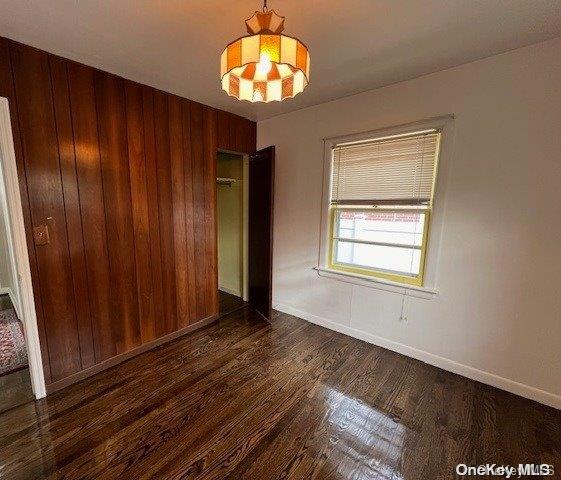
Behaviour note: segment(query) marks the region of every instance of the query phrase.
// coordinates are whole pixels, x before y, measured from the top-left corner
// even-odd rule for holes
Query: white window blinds
[[[425,205],[431,202],[440,137],[440,133],[436,129],[397,137],[375,139],[361,142],[336,145],[333,149],[332,181],[331,188],[331,204],[336,205]]]

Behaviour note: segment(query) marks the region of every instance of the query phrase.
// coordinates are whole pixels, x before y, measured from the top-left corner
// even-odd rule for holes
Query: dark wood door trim
[[[249,157],[249,198],[248,213],[249,217],[248,226],[248,280],[249,302],[252,307],[265,318],[270,320],[272,316],[272,278],[273,244],[274,206],[274,180],[275,158],[275,146],[270,146]]]

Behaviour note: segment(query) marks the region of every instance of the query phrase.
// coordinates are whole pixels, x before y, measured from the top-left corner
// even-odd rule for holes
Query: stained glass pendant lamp
[[[284,29],[284,17],[277,15],[275,11],[267,9],[267,0],[264,0],[262,12],[256,11],[253,16],[245,21],[249,35],[240,38],[230,43],[223,51],[221,57],[221,70],[222,88],[231,96],[252,102],[262,102],[281,101],[295,96],[304,90],[309,82],[310,56],[307,48],[299,39],[280,34]]]

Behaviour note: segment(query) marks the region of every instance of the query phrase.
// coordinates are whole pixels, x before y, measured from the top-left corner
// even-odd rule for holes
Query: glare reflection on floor
[[[325,396],[328,415],[327,421],[331,432],[331,450],[337,450],[328,457],[328,461],[336,461],[338,465],[332,465],[332,469],[340,474],[342,478],[349,479],[376,478],[396,480],[405,480],[400,471],[401,461],[405,438],[406,428],[401,424],[394,421],[391,417],[377,409],[366,404],[361,400],[338,391],[329,386],[325,386]]]

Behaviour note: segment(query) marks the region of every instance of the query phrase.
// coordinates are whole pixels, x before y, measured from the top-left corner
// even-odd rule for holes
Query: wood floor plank
[[[44,478],[71,479],[260,479],[453,479],[456,463],[481,464],[551,463],[561,470],[561,412],[283,314],[268,323],[245,306],[217,322],[56,393],[39,402],[29,402],[0,415],[0,477],[14,479]]]

